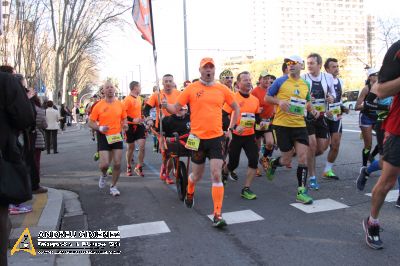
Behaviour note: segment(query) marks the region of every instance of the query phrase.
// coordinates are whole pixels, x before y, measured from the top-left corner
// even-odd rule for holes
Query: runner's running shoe
[[[305,204],[312,204],[313,200],[307,193],[307,191],[305,187],[298,187],[297,198],[296,196],[296,201]]]
[[[229,178],[233,181],[238,181],[238,179],[239,179],[237,174],[233,171],[230,171],[229,176]]]
[[[93,160],[96,161],[100,160],[99,159],[99,152],[95,152],[93,156]]]
[[[218,228],[222,228],[226,226],[227,226],[227,224],[225,220],[223,219],[221,215],[219,215],[215,214],[213,220],[213,226]]]
[[[309,181],[309,183],[308,187],[313,190],[319,190],[320,187],[317,181],[317,178],[315,177],[311,177]]]
[[[174,181],[168,174],[165,179],[165,183],[169,185],[172,184],[174,184]]]
[[[194,193],[190,194],[191,193],[186,193],[186,194],[184,201],[184,205],[185,203],[186,207],[191,208],[193,208],[194,204]]]
[[[134,168],[134,171],[138,176],[143,177],[144,177],[143,169],[142,166],[138,165]]]
[[[132,169],[131,165],[128,165],[127,168],[127,176],[132,176],[133,174],[132,173]]]
[[[264,169],[265,170],[267,170],[269,165],[269,158],[267,157],[261,157],[259,160],[259,162],[262,166]]]
[[[115,196],[120,196],[120,192],[117,188],[116,186],[110,186],[110,195]]]
[[[109,166],[107,170],[107,175],[112,175],[113,171],[113,170],[112,166]]]
[[[330,179],[339,180],[339,177],[334,173],[332,169],[331,169],[328,171],[323,173],[323,177],[327,179]]]
[[[107,180],[107,176],[105,176],[101,175],[99,179],[99,181],[98,185],[100,189],[103,189],[105,187]]]
[[[246,199],[251,200],[256,199],[256,194],[251,191],[250,188],[246,187],[242,189],[241,193],[241,197]]]
[[[16,205],[10,204],[8,210],[10,215],[16,215],[21,214],[28,213],[32,211],[32,206],[22,205]]]
[[[380,238],[380,228],[379,224],[372,224],[368,223],[369,217],[368,217],[362,221],[363,227],[365,234],[366,244],[373,249],[382,249],[383,247],[383,243]]]
[[[368,179],[368,175],[366,171],[367,169],[367,167],[363,166],[365,167],[361,167],[359,176],[358,177],[356,181],[357,187],[357,188],[359,191],[363,191],[365,187],[365,185]]]
[[[269,162],[268,166],[266,170],[266,175],[268,180],[272,181],[274,179],[274,175],[276,170],[276,166],[274,166],[274,162],[277,160],[274,158],[272,159],[270,159]]]

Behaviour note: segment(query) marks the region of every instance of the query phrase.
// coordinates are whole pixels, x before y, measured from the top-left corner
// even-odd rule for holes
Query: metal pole
[[[138,65],[139,71],[139,81],[141,85],[142,83],[141,70],[141,65],[140,64]]]
[[[187,39],[187,30],[186,13],[186,0],[183,0],[183,10],[184,28],[184,43],[185,61],[185,80],[189,80],[188,71],[188,56]]]

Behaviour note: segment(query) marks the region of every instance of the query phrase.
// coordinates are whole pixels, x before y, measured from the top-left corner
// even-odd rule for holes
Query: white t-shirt
[[[321,82],[322,86],[324,90],[325,98],[327,94],[327,92],[335,98],[336,98],[336,93],[334,87],[334,80],[332,75],[328,73],[320,72],[320,74],[316,77],[315,77],[308,73],[302,75],[301,77],[307,81],[310,85],[311,88],[312,84],[312,81],[319,82]]]

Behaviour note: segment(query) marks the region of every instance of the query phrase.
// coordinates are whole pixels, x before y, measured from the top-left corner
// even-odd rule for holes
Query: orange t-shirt
[[[191,133],[202,139],[209,139],[219,137],[223,135],[222,124],[222,108],[225,102],[230,106],[234,102],[233,95],[229,89],[224,85],[217,83],[211,86],[205,86],[199,80],[187,86],[178,98],[178,103],[183,106],[189,103],[190,107]]]
[[[264,89],[258,86],[252,90],[251,94],[258,98],[260,105],[263,109],[264,110],[260,113],[260,117],[263,119],[268,119],[272,117],[274,115],[275,111],[274,105],[272,105],[266,102],[264,99],[267,92],[268,91]]]
[[[90,120],[97,122],[99,126],[108,126],[109,130],[107,131],[106,135],[111,135],[115,134],[120,133],[122,129],[121,126],[122,121],[127,117],[127,114],[123,103],[116,99],[111,103],[107,103],[103,98],[95,105],[90,115]]]
[[[140,118],[142,117],[141,100],[131,95],[128,95],[124,100],[123,102],[127,113],[127,116],[133,119]],[[131,122],[130,122],[128,123],[133,123]]]
[[[159,116],[160,108],[159,110],[160,105],[158,99],[158,92],[154,92],[151,96],[148,101],[147,104],[152,107],[156,107],[156,127],[158,127],[159,123]],[[161,90],[160,100],[161,98],[161,101],[164,97],[166,98],[168,103],[170,104],[174,104],[177,102],[178,96],[182,93],[176,89],[172,89],[172,91],[170,94],[166,94],[164,90]],[[163,116],[169,116],[171,115],[167,110],[163,108],[162,111]]]
[[[240,125],[243,116],[243,120],[248,119],[246,120],[250,121],[245,124],[249,125],[251,119],[250,118],[250,117],[254,118],[254,123],[250,126],[246,126],[243,131],[240,135],[235,129],[233,132],[234,134],[242,136],[246,136],[251,135],[255,133],[254,129],[255,121],[255,114],[259,113],[259,100],[254,96],[250,94],[247,98],[242,96],[239,92],[235,92],[234,99],[238,104],[240,108],[240,114],[237,121],[236,125]],[[224,108],[225,111],[230,114],[233,112],[232,108],[225,103]],[[244,120],[243,123],[244,125]]]

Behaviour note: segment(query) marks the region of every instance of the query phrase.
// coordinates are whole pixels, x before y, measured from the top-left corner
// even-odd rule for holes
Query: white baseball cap
[[[304,61],[300,56],[296,55],[291,55],[293,56],[285,57],[284,61],[285,63],[289,61],[292,61],[297,62],[303,64],[304,64]]]
[[[369,68],[367,71],[367,76],[370,77],[370,76],[378,73],[380,71],[374,68]]]

